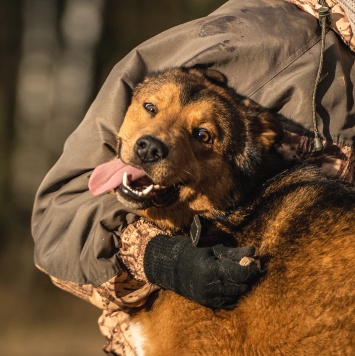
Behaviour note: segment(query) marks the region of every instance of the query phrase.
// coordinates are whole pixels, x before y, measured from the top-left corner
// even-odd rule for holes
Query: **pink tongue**
[[[115,159],[115,160],[102,164],[95,168],[89,180],[89,189],[92,194],[96,196],[107,192],[118,187],[121,183],[122,185],[123,175],[126,171],[131,182],[137,179],[146,175],[146,173],[142,170],[126,164],[121,161],[121,159]]]

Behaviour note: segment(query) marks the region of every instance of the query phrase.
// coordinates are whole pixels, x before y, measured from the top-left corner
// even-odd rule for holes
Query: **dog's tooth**
[[[124,172],[123,176],[123,180],[122,182],[125,187],[128,187],[128,179],[127,172]]]
[[[153,189],[160,189],[160,185],[153,185],[153,184],[147,187],[142,191],[134,189],[130,186],[130,181],[129,181],[127,172],[124,172],[123,175],[122,179],[122,183],[125,187],[127,189],[134,194],[138,196],[143,197],[147,196]]]
[[[146,196],[154,189],[154,185],[153,184],[149,186],[142,191],[143,195]]]

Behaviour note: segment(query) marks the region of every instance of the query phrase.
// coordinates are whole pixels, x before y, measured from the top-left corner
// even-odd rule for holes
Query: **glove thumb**
[[[217,258],[222,259],[226,259],[232,262],[239,263],[242,258],[245,257],[250,257],[254,256],[255,252],[255,248],[252,246],[247,246],[236,248],[232,248],[221,245],[218,245],[213,248],[214,254]]]

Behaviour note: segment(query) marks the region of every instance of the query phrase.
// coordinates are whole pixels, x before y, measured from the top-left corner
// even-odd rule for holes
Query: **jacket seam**
[[[262,78],[256,83],[251,85],[240,94],[250,97],[252,96],[268,83],[296,61],[318,43],[319,43],[321,39],[320,35],[317,34],[313,36],[300,47],[291,55],[289,56],[276,67],[281,69],[275,69],[271,74],[267,75]],[[248,91],[250,90],[252,90],[249,94]],[[298,54],[299,50],[301,52]],[[263,82],[260,84],[258,83]],[[256,86],[254,90],[253,89]]]

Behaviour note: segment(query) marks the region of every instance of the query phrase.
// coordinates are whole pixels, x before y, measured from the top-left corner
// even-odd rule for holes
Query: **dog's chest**
[[[144,344],[146,343],[146,339],[143,334],[141,325],[137,322],[131,322],[129,326],[129,330],[131,334],[134,345],[133,343],[132,347],[134,348],[136,356],[143,356],[145,355],[144,348]]]

